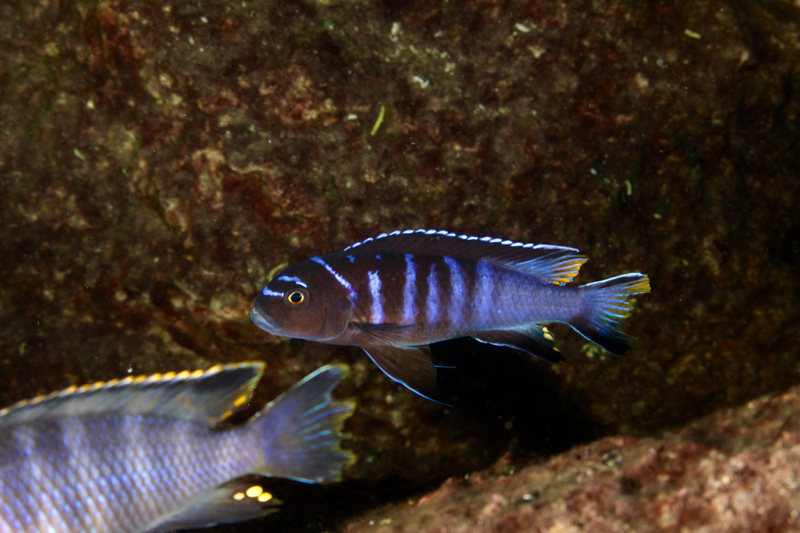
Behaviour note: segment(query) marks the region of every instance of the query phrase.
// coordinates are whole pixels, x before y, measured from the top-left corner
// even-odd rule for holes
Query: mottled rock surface
[[[267,1],[9,0],[0,4],[0,366],[0,405],[76,383],[252,359],[269,362],[257,400],[267,400],[325,362],[350,362],[354,372],[340,391],[360,400],[347,443],[360,456],[343,487],[303,493],[315,505],[314,518],[289,506],[271,523],[318,530],[374,505],[424,490],[446,478],[485,468],[508,451],[542,457],[606,435],[626,434],[647,438],[707,414],[800,384],[798,296],[800,292],[800,142],[799,22],[797,4],[782,0],[657,3],[612,1]],[[641,348],[625,359],[610,357],[565,328],[554,328],[568,361],[553,366],[498,349],[461,341],[437,347],[440,356],[460,365],[441,384],[458,401],[455,410],[424,401],[388,380],[358,349],[280,340],[256,329],[248,319],[250,302],[274,268],[390,230],[419,227],[578,247],[590,257],[576,281],[583,283],[631,271],[648,272],[654,291],[640,300],[626,328],[641,338]]]
[[[664,438],[609,437],[566,452],[540,464],[519,468],[506,456],[488,470],[465,477],[448,479],[440,488],[423,497],[371,513],[344,529],[349,533],[425,533],[547,531],[556,533],[628,531],[647,532],[700,531],[707,532],[800,531],[800,389],[796,388],[780,396],[755,400],[745,406],[710,416]]]

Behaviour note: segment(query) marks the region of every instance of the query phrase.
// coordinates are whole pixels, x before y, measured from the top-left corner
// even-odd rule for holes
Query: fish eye
[[[298,308],[304,306],[308,303],[308,299],[309,295],[307,291],[303,289],[295,289],[286,293],[285,298],[284,296],[285,301],[289,306]]]

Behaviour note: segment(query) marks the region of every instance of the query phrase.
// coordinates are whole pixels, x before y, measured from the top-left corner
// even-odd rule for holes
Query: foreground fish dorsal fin
[[[214,367],[203,371],[158,374],[121,379],[68,388],[51,394],[24,401],[0,411],[0,431],[14,426],[69,417],[99,415],[149,415],[197,422],[211,426],[215,425],[246,405],[264,370],[264,362],[249,362]]]
[[[560,352],[552,334],[546,327],[533,325],[524,329],[518,330],[496,330],[480,332],[470,335],[475,339],[485,343],[519,349],[537,357],[552,362],[559,362],[566,359]]]
[[[246,479],[237,479],[202,494],[189,502],[175,513],[167,517],[163,517],[156,523],[148,526],[147,531],[168,531],[178,529],[203,528],[222,523],[230,523],[250,520],[277,511],[282,502],[277,499],[260,484]]]
[[[438,403],[444,403],[437,399],[438,391],[436,376],[436,369],[430,354],[430,349],[426,346],[415,347],[405,346],[372,345],[363,347],[365,351],[372,360],[389,378],[403,385],[421,396]]]
[[[575,277],[587,258],[579,254],[579,250],[561,246],[524,243],[496,238],[460,235],[442,230],[417,229],[390,232],[354,244],[344,249],[344,253],[357,256],[362,253],[376,253],[382,251],[392,251],[404,253],[430,254],[440,256],[446,255],[462,259],[483,260],[531,275],[548,284],[567,284]]]

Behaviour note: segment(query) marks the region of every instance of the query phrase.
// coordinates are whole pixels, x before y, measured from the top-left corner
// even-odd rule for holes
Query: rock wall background
[[[234,530],[337,528],[364,510],[434,488],[444,479],[484,468],[508,452],[520,466],[608,435],[654,438],[710,413],[800,384],[797,294],[799,277],[798,6],[790,1],[619,2],[400,1],[239,2],[11,0],[0,6],[0,367],[0,405],[86,381],[253,359],[269,362],[258,398],[264,402],[325,362],[347,361],[355,370],[341,391],[360,400],[346,444],[360,455],[343,486],[320,488],[276,485],[290,495],[282,514]],[[587,282],[634,270],[649,273],[654,291],[641,299],[627,329],[641,338],[641,348],[623,360],[600,352],[566,328],[554,328],[568,361],[554,366],[462,340],[436,348],[462,368],[441,383],[459,403],[451,410],[423,400],[390,382],[358,349],[280,340],[258,330],[248,321],[249,304],[273,268],[390,230],[418,227],[574,246],[591,257],[576,281]]]

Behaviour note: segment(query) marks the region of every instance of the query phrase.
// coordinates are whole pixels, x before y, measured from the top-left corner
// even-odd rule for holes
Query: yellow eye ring
[[[308,302],[309,295],[307,291],[303,289],[294,289],[288,292],[287,292],[284,298],[286,303],[291,307],[299,308],[305,306]]]

